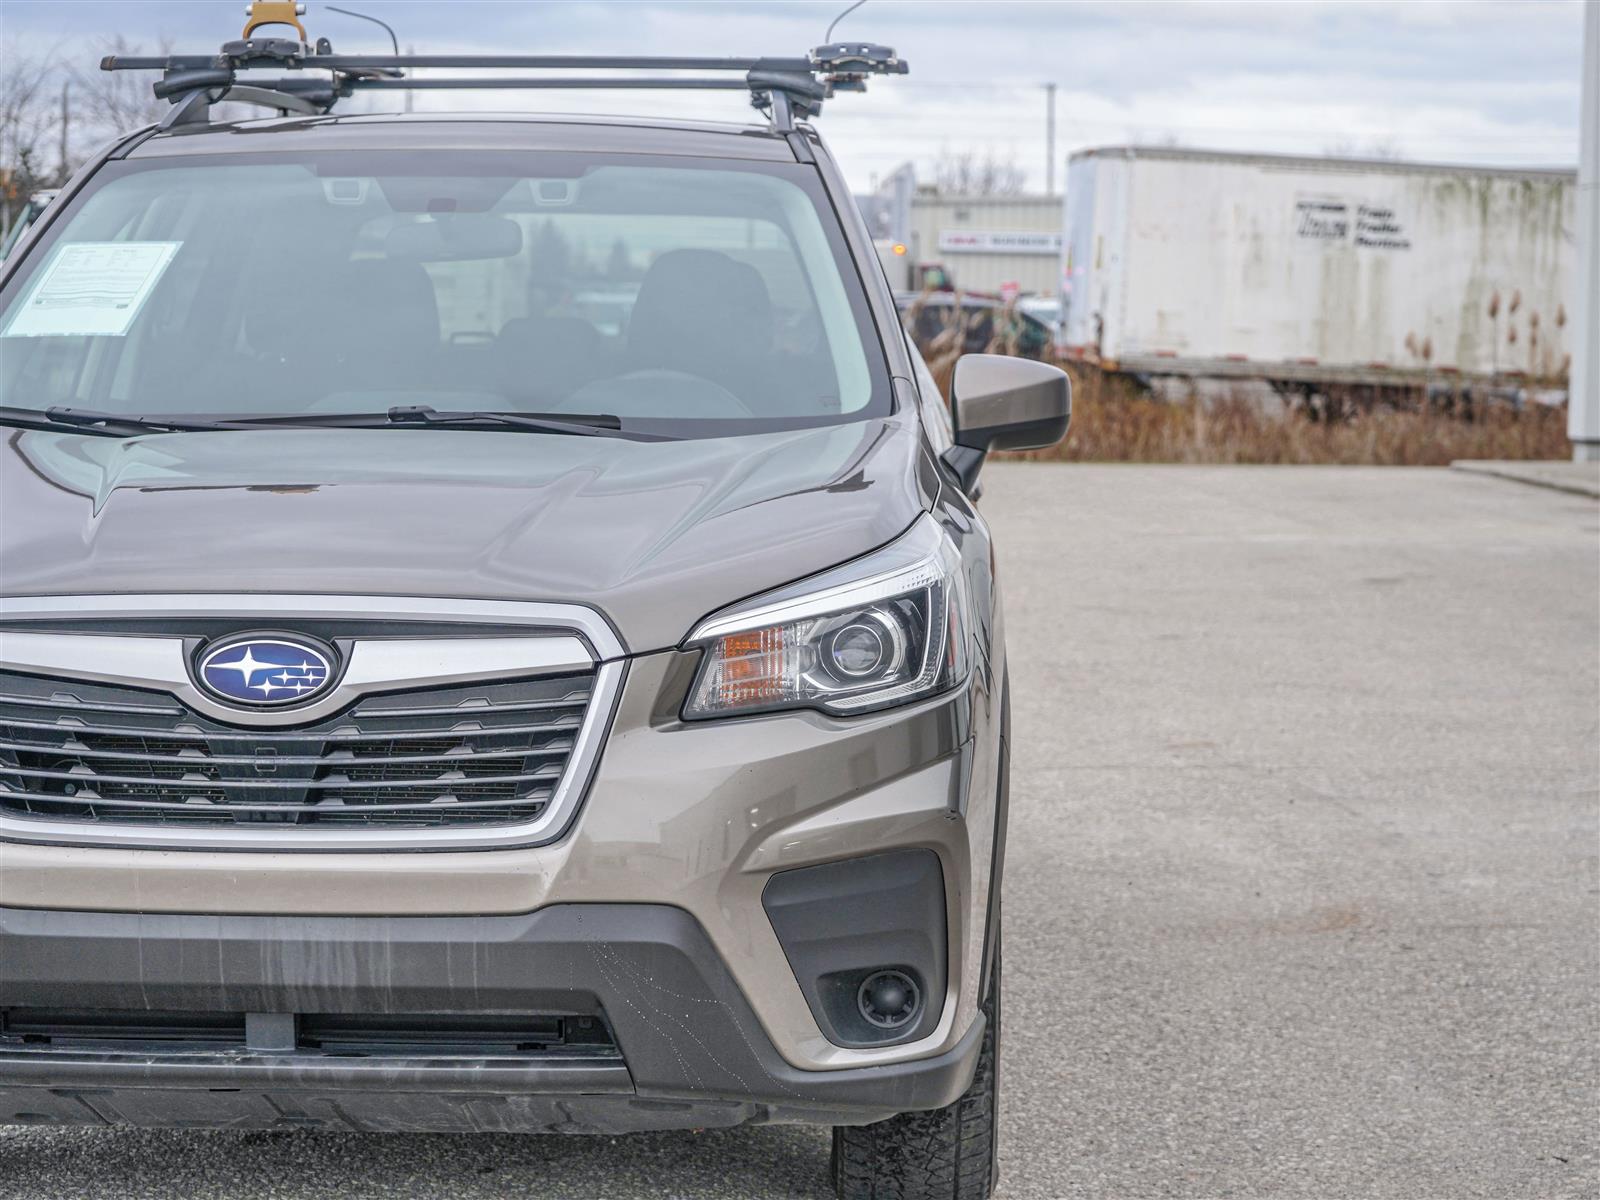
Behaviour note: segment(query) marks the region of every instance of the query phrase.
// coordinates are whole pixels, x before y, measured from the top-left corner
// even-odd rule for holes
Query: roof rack
[[[164,73],[152,91],[173,104],[160,128],[209,122],[211,105],[225,101],[240,102],[291,113],[318,115],[330,112],[338,100],[359,91],[418,90],[589,89],[717,90],[748,91],[754,106],[767,113],[776,133],[792,134],[796,120],[816,117],[824,101],[840,91],[863,91],[869,74],[907,74],[908,66],[890,47],[860,42],[840,42],[817,47],[803,57],[645,57],[509,55],[340,55],[325,37],[311,45],[298,18],[305,6],[280,0],[254,0],[242,39],[225,43],[215,55],[107,56],[101,60],[101,70],[158,70]],[[493,77],[416,77],[411,70],[435,69],[510,70],[529,72],[592,70],[632,72],[616,76],[524,75]],[[272,24],[290,25],[300,36],[296,39],[253,36],[259,27]],[[291,73],[272,79],[240,78],[240,72],[277,68]],[[709,76],[659,75],[663,71],[728,72]]]

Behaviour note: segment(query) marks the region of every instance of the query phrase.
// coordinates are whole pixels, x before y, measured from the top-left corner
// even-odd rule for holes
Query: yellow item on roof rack
[[[263,26],[279,24],[292,26],[298,33],[302,42],[309,38],[299,18],[306,13],[305,4],[289,0],[254,0],[247,8],[247,21],[241,37],[248,40],[257,29]]]

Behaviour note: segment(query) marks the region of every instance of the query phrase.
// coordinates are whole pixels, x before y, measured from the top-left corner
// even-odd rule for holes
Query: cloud
[[[1412,157],[1481,163],[1570,164],[1576,159],[1581,4],[1578,0],[1370,3],[939,3],[932,0],[874,0],[839,24],[838,36],[891,42],[913,66],[910,77],[874,81],[867,96],[842,96],[830,103],[820,122],[854,183],[861,187],[907,158],[929,164],[943,152],[975,149],[1013,158],[1041,186],[1045,159],[1044,82],[1058,83],[1058,158],[1082,146],[1142,140],[1221,148],[1320,153],[1332,146],[1383,149]],[[350,5],[392,22],[403,44],[431,50],[524,50],[530,53],[789,54],[818,42],[843,1],[762,3],[502,3],[456,0],[448,4],[353,0]],[[237,9],[221,3],[6,0],[0,4],[0,51],[54,47],[80,58],[94,56],[94,38],[118,33],[205,50],[236,34]],[[435,94],[419,99],[418,107],[668,111],[698,118],[745,119],[749,113],[738,95]],[[383,31],[311,3],[308,26],[346,51],[388,49]]]

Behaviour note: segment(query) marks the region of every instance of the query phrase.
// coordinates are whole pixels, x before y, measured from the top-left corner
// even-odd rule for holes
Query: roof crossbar
[[[890,47],[857,42],[822,45],[803,57],[728,58],[716,57],[493,55],[339,55],[324,38],[313,47],[290,39],[248,38],[225,44],[217,55],[107,56],[99,64],[105,71],[148,70],[164,72],[152,90],[175,105],[162,127],[208,121],[211,105],[225,100],[248,103],[290,113],[327,113],[342,98],[359,91],[417,90],[620,89],[749,91],[753,105],[767,113],[777,133],[793,133],[795,120],[812,118],[837,91],[863,91],[869,74],[907,74],[908,66]],[[600,70],[632,73],[609,76],[540,75],[418,77],[410,72],[429,69],[548,71]],[[240,78],[240,73],[264,68],[294,72],[278,79]],[[742,77],[643,74],[657,71],[742,73]],[[300,72],[327,72],[327,76],[299,76]]]

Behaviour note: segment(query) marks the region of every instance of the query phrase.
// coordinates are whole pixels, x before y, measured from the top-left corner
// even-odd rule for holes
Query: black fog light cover
[[[933,1033],[942,1011],[947,984],[946,896],[940,860],[932,850],[913,848],[776,873],[763,891],[763,904],[820,1030],[832,1043],[849,1048],[912,1042]]]

